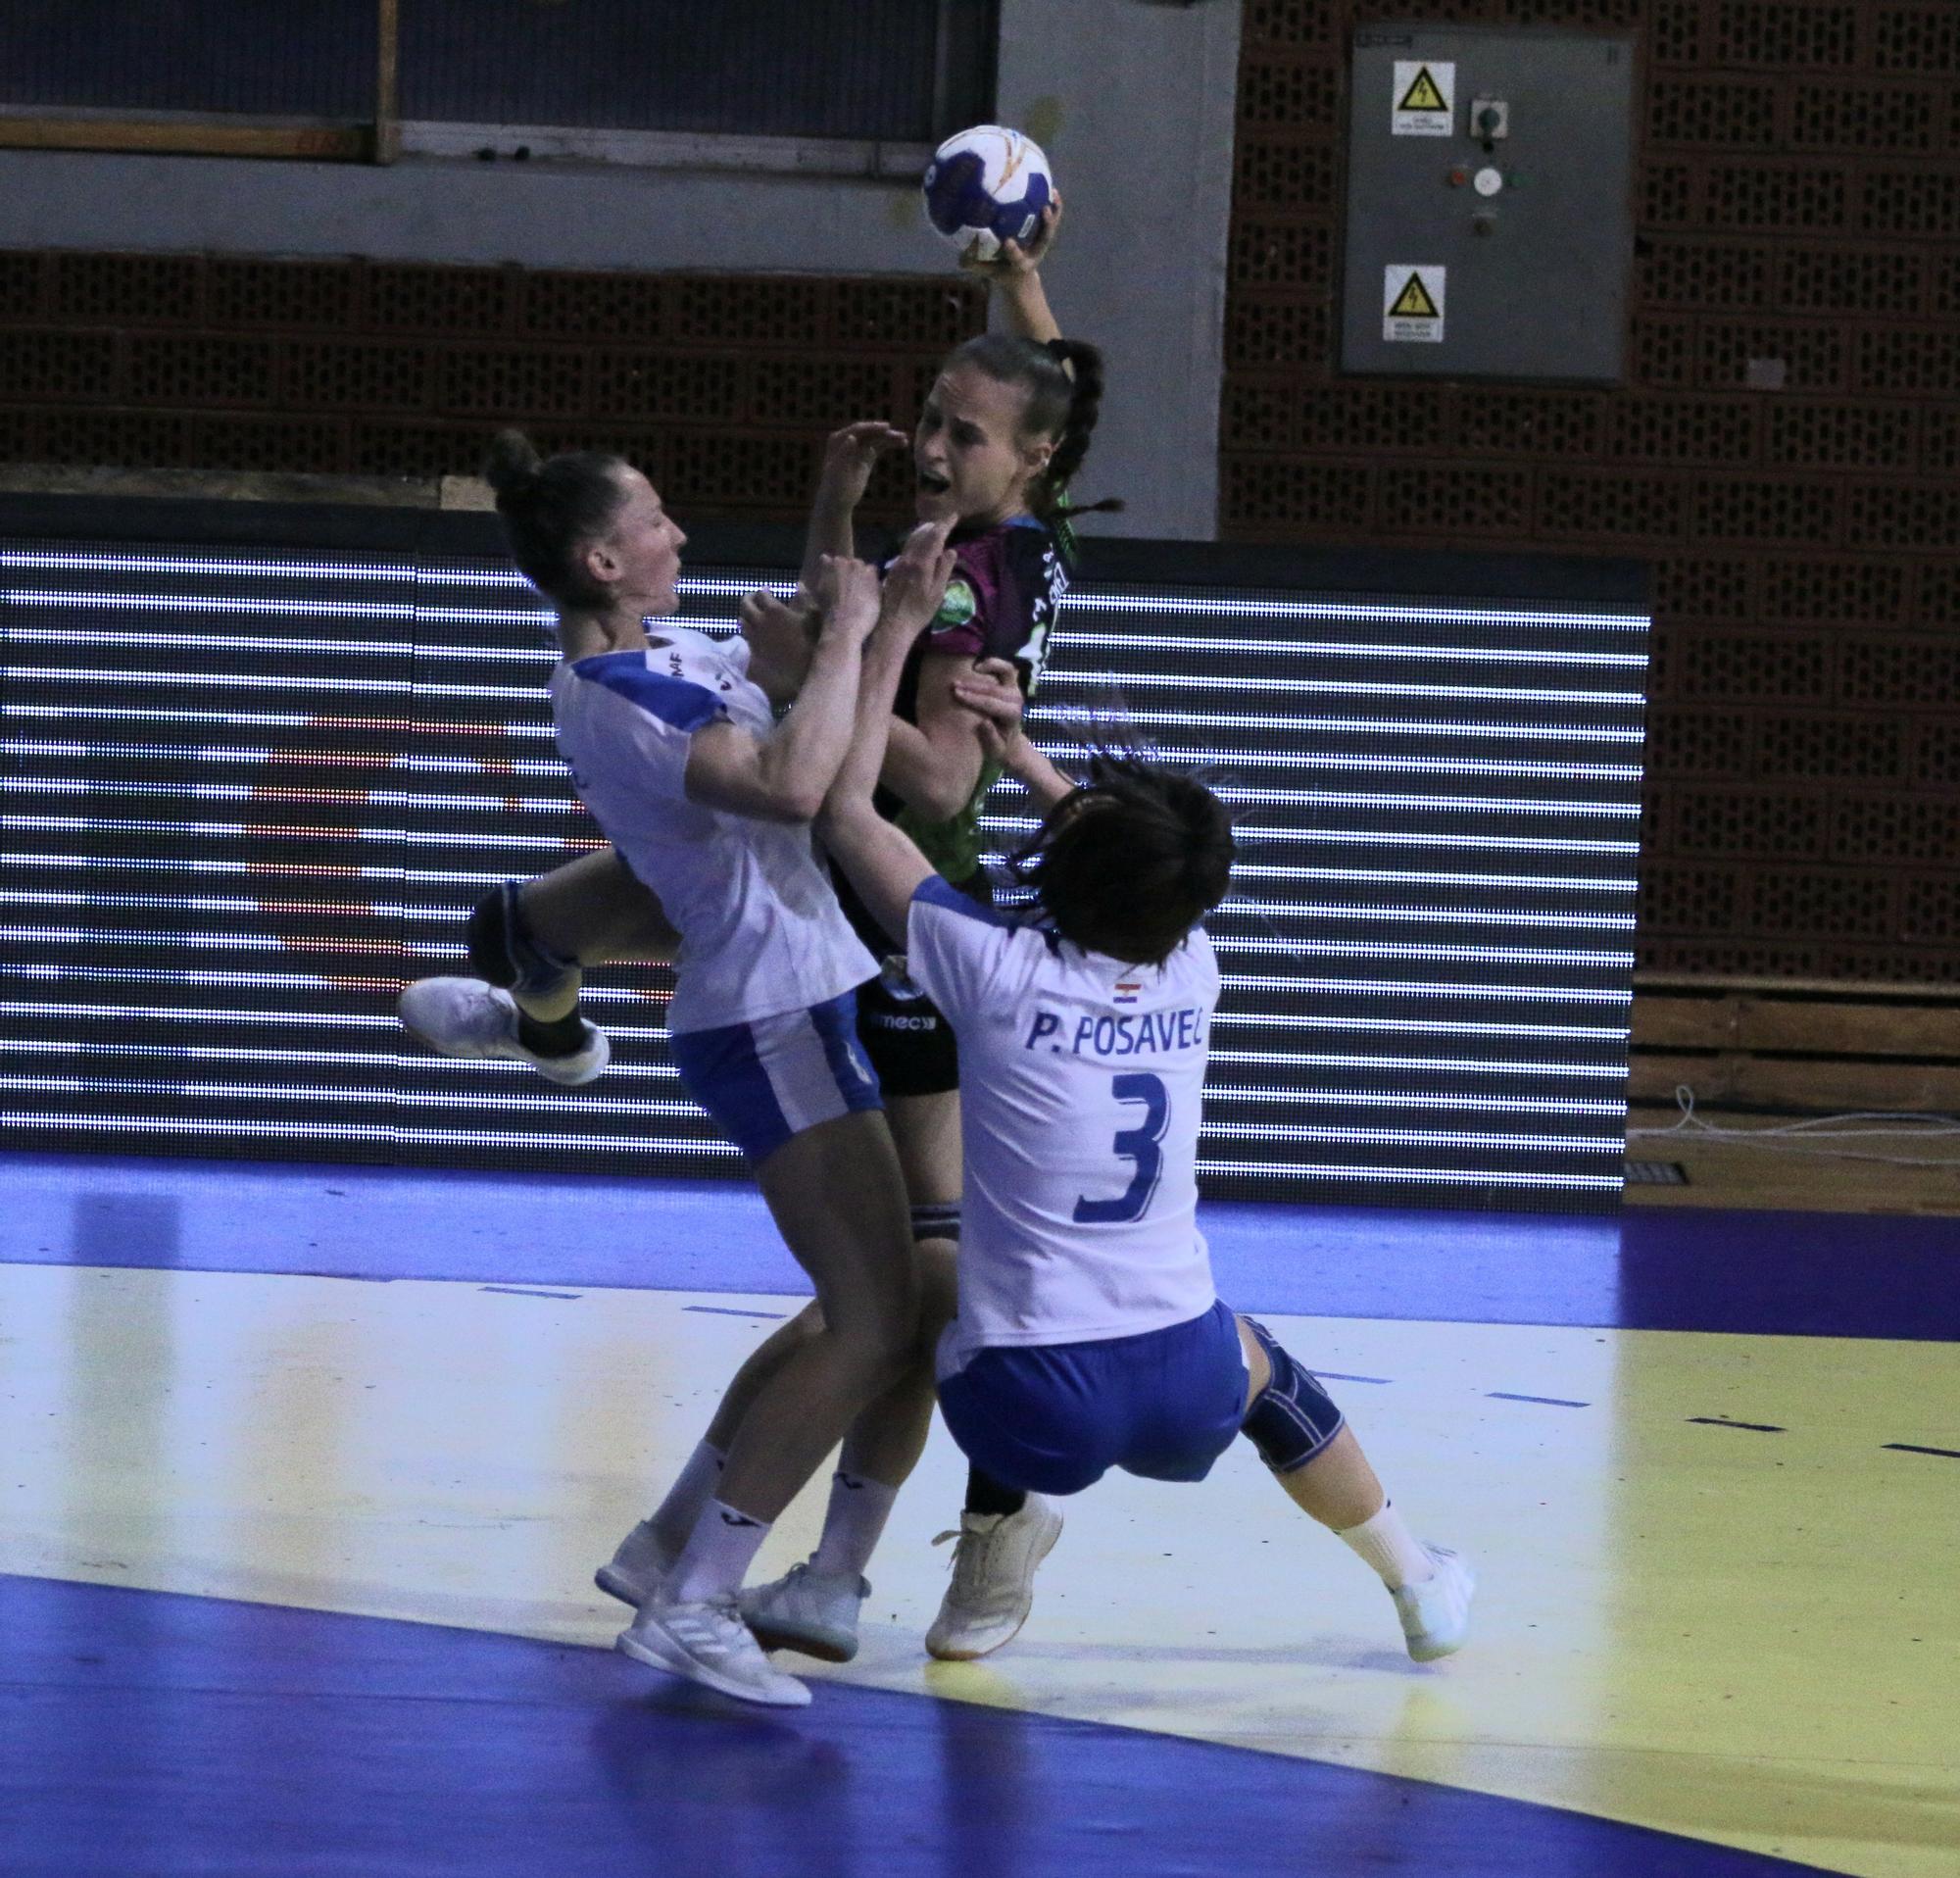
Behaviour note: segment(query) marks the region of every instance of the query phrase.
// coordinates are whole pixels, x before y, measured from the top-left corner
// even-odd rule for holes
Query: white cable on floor
[[[1690,1085],[1676,1086],[1675,1095],[1682,1116],[1668,1127],[1629,1128],[1628,1140],[1659,1138],[1686,1133],[1714,1141],[1746,1143],[1770,1149],[1899,1165],[1960,1168],[1960,1150],[1951,1159],[1864,1154],[1852,1150],[1812,1146],[1817,1141],[1903,1136],[1913,1141],[1960,1140],[1960,1117],[1945,1114],[1887,1112],[1856,1112],[1760,1127],[1728,1127],[1706,1122],[1695,1112],[1695,1095]],[[1864,1121],[1906,1123],[1898,1127],[1840,1127],[1836,1124]]]

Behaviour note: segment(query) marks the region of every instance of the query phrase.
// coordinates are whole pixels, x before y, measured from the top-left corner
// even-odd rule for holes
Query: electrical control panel
[[[1623,37],[1440,25],[1391,25],[1356,28],[1351,78],[1342,365],[1347,372],[1614,382],[1622,374],[1626,294],[1633,234],[1630,193],[1634,43]]]

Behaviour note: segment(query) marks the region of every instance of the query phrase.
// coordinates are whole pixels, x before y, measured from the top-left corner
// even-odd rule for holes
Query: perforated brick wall
[[[1666,972],[1938,983],[1960,975],[1960,4],[1932,0],[1245,0],[1221,432],[1221,534],[1228,540],[1366,539],[1377,543],[1635,556],[1655,566],[1655,606],[1640,964]],[[1353,25],[1393,19],[1635,34],[1642,50],[1628,381],[1612,391],[1342,378],[1336,371],[1335,266],[1343,213],[1348,57]]]
[[[794,519],[803,508],[824,434],[860,416],[908,423],[939,358],[984,324],[984,293],[967,280],[641,275],[368,262],[0,252],[0,460],[112,467],[303,471],[421,478],[475,470],[489,434],[508,422],[527,427],[544,447],[611,448],[674,484],[670,497],[684,517]],[[899,479],[885,476],[874,486],[872,502],[896,519],[907,509]]]

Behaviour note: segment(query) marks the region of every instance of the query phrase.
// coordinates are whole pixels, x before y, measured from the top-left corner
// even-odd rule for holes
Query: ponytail
[[[583,571],[580,553],[585,544],[608,531],[625,497],[618,475],[627,466],[619,458],[592,451],[563,453],[544,460],[524,433],[509,428],[494,437],[482,473],[493,490],[513,559],[526,577],[548,597],[562,605],[592,603],[601,597]]]
[[[1105,381],[1102,350],[1087,342],[1056,338],[1046,343],[1047,353],[1071,373],[1072,387],[1068,408],[1054,454],[1038,481],[1051,511],[1073,506],[1064,501],[1064,493],[1087,454],[1098,420]],[[1086,508],[1074,508],[1074,514],[1121,510],[1121,501],[1107,499]]]
[[[536,482],[544,462],[527,436],[514,429],[503,429],[493,438],[483,470],[484,478],[496,494],[501,509],[507,499],[521,503]]]
[[[1102,356],[1100,348],[1086,342],[1057,338],[1046,343],[1046,350],[1071,376],[1072,392],[1059,438],[1047,468],[1029,488],[1029,508],[1054,528],[1070,563],[1078,552],[1072,518],[1083,514],[1120,512],[1125,506],[1121,499],[1105,498],[1088,506],[1072,503],[1067,486],[1085,458],[1099,419],[1104,379]]]

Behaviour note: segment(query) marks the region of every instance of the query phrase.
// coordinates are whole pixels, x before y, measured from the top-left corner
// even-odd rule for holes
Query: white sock
[[[862,1577],[897,1498],[898,1488],[839,1469],[834,1475],[819,1546],[809,1561],[812,1571]]]
[[[770,1522],[761,1521],[710,1498],[668,1578],[662,1603],[697,1603],[734,1594],[740,1587],[755,1557],[770,1529]]]
[[[1412,1583],[1420,1583],[1434,1575],[1436,1565],[1388,1502],[1367,1522],[1339,1532],[1337,1536],[1379,1574],[1386,1586],[1393,1592]]]
[[[655,1533],[667,1557],[672,1558],[683,1550],[718,1483],[724,1460],[723,1455],[704,1440],[695,1448],[672,1486],[651,1517]]]

